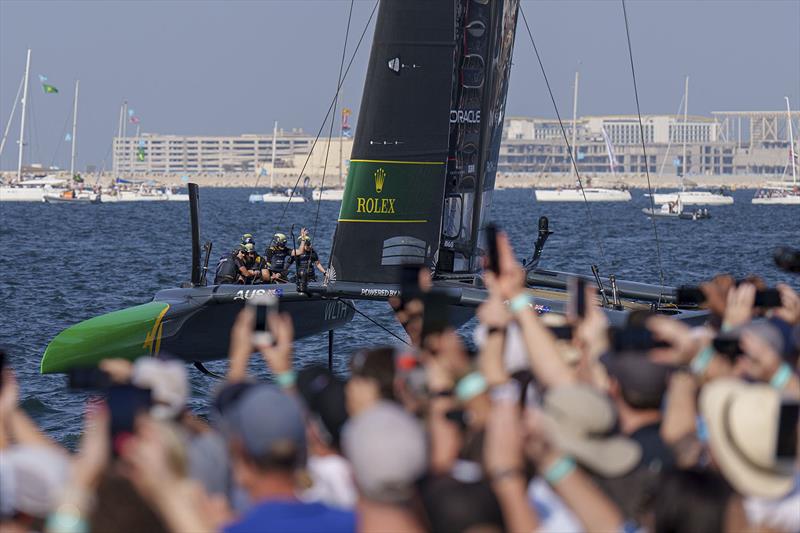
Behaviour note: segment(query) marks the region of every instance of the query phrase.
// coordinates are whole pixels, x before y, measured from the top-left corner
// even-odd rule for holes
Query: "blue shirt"
[[[231,523],[224,528],[224,533],[265,533],[269,532],[284,533],[349,533],[356,531],[356,514],[352,511],[340,510],[332,508],[320,503],[308,503],[297,501],[266,501],[255,505],[237,522]]]

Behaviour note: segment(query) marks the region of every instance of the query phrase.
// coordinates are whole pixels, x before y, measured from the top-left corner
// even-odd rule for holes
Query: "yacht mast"
[[[790,163],[792,170],[792,180],[794,185],[797,185],[797,173],[796,166],[797,168],[796,156],[794,148],[794,141],[793,136],[791,112],[789,98],[787,95],[785,99],[787,107],[787,129],[789,138],[790,150]]]
[[[10,129],[16,109],[18,102],[19,104],[20,94],[21,94],[24,81],[24,76],[20,82],[17,94],[6,126],[4,132],[3,137],[1,142],[0,140],[0,155],[2,155]]]
[[[688,134],[688,98],[689,76],[686,76],[685,81],[684,106],[683,135],[682,162],[683,169],[681,183],[681,190],[685,190],[684,181],[687,174],[687,159],[686,150]]]
[[[76,144],[77,115],[78,108],[79,80],[76,80],[75,87],[73,110],[73,118],[71,142],[71,152],[70,173],[70,177],[74,179],[75,173],[75,166]]]
[[[272,143],[271,152],[271,157],[270,180],[270,191],[272,191],[274,187],[274,181],[276,149],[276,140],[278,127],[278,123],[276,120],[274,123]]]
[[[577,125],[576,127],[577,119],[577,101],[578,95],[579,73],[577,70],[575,74],[574,85],[573,107],[572,128],[572,139],[571,144],[572,154],[576,176],[575,175],[577,181],[577,162],[576,135]]]
[[[119,176],[119,154],[121,153],[124,112],[124,104],[120,106],[117,136],[113,148],[113,166],[114,182]]]
[[[31,55],[31,49],[27,49],[27,53],[26,66],[22,101],[21,118],[19,141],[17,180],[20,181],[22,174],[22,169],[24,145],[24,136],[26,112],[29,78]]]

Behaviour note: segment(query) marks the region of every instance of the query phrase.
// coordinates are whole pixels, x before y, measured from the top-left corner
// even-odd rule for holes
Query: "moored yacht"
[[[562,189],[535,189],[535,199],[540,202],[580,202],[584,201],[584,192],[586,202],[610,202],[631,201],[631,195],[628,190],[604,188],[568,188]]]

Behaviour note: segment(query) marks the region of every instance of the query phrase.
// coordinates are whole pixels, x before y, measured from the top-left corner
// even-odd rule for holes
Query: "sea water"
[[[160,289],[176,287],[189,278],[191,250],[188,202],[144,202],[91,205],[0,203],[0,345],[4,346],[20,383],[22,405],[51,436],[72,448],[77,443],[87,393],[69,393],[64,375],[39,375],[39,361],[46,345],[62,328],[104,313],[147,302]],[[496,190],[491,218],[507,230],[518,256],[530,257],[537,234],[537,217],[547,215],[554,233],[546,244],[541,267],[590,274],[590,266],[597,263],[603,275],[615,274],[619,279],[657,283],[660,276],[652,222],[640,210],[649,204],[642,191],[633,191],[632,203],[591,204],[589,214],[585,204],[535,203],[531,190]],[[771,285],[783,281],[800,288],[800,277],[777,270],[772,261],[773,248],[786,245],[800,248],[800,206],[755,206],[750,203],[753,191],[736,191],[734,206],[709,207],[712,219],[697,221],[657,219],[661,261],[666,285],[695,284],[723,271],[739,276],[757,272]],[[324,265],[327,261],[339,206],[338,202],[295,204],[248,204],[248,189],[205,189],[201,191],[201,241],[213,241],[212,272],[219,256],[233,249],[243,233],[254,233],[260,252],[275,231],[298,235],[301,227],[309,227]],[[349,357],[356,347],[400,342],[358,314],[351,324],[335,333],[334,369],[345,374]],[[192,395],[189,408],[202,415],[208,412],[209,393],[216,381],[190,368]],[[322,335],[297,342],[296,365],[327,361],[327,337]],[[404,335],[384,302],[358,302],[357,307],[398,335]],[[255,375],[265,376],[264,365],[254,356],[250,369]],[[209,362],[208,369],[224,374],[225,361]],[[462,330],[469,335],[471,323]]]

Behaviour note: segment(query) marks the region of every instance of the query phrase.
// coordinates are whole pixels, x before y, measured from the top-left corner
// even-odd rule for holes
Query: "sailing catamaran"
[[[537,188],[534,192],[535,198],[538,202],[609,202],[630,201],[632,197],[629,191],[624,189],[604,188],[583,188],[576,179],[576,187],[572,188],[541,189]],[[577,159],[579,159],[577,144],[577,107],[579,74],[576,70],[574,84],[571,148],[576,155],[575,169],[577,173]],[[609,139],[605,136],[612,174],[616,179],[615,166]]]
[[[484,229],[489,220],[503,122],[519,0],[477,1],[381,0],[372,47],[350,165],[325,282],[254,285],[208,285],[204,278],[211,245],[201,263],[196,184],[190,184],[192,227],[192,277],[183,287],[161,290],[150,303],[89,319],[61,331],[47,346],[41,362],[41,372],[62,372],[74,366],[91,365],[106,357],[133,358],[162,350],[197,364],[226,356],[231,325],[247,300],[268,293],[278,296],[280,308],[293,316],[297,338],[342,328],[354,317],[354,300],[385,300],[399,294],[402,265],[412,263],[431,269],[435,289],[447,295],[452,325],[464,324],[487,296],[480,277]],[[596,275],[580,277],[612,287],[612,298],[602,298],[611,323],[624,323],[631,309],[655,309],[688,319],[703,320],[706,313],[678,308],[673,288],[601,278]],[[527,281],[539,312],[566,313],[568,273],[536,269],[549,231],[541,221],[535,251],[527,266]]]
[[[787,131],[789,146],[789,162],[787,169],[791,166],[792,180],[791,184],[785,181],[770,184],[759,189],[752,200],[752,204],[763,205],[800,205],[800,183],[797,176],[798,157],[794,145],[794,141],[791,112],[790,104],[788,96],[785,98],[787,109]]]

